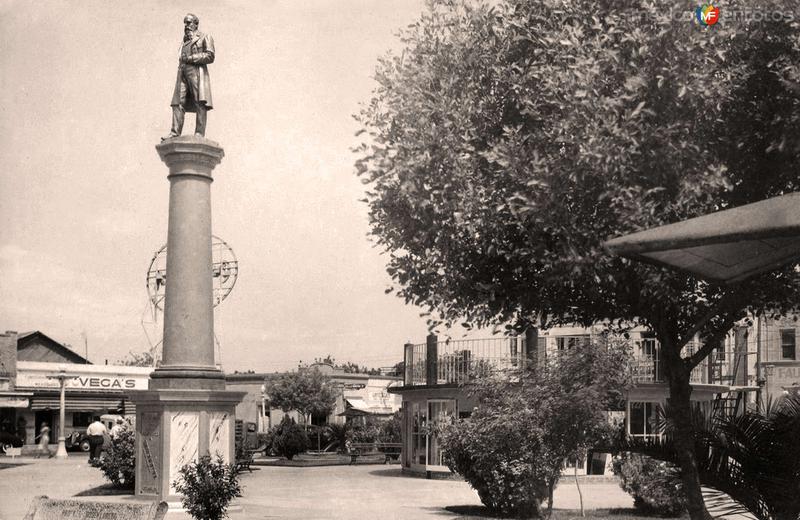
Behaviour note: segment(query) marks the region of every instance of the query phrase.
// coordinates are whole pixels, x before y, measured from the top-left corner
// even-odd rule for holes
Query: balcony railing
[[[468,340],[452,340],[439,342],[435,336],[429,336],[428,342],[420,344],[406,344],[405,349],[405,363],[404,386],[462,384],[475,378],[498,372],[509,371],[531,365],[544,366],[545,358],[557,360],[560,355],[574,349],[579,349],[589,341],[601,339],[584,336],[554,336],[549,339],[545,336],[536,338],[536,348],[529,348],[528,344],[533,342],[533,337],[522,336]],[[691,371],[690,382],[696,384],[743,384],[741,380],[746,380],[746,353],[740,353],[715,351]],[[634,354],[631,360],[631,367],[634,383],[666,383],[665,368],[660,355],[660,347],[654,339],[634,340]],[[693,342],[685,347],[681,354],[685,357],[695,352],[700,344]]]
[[[690,375],[690,383],[697,384],[717,384],[730,385],[737,384],[746,369],[746,353],[742,353],[713,351],[711,355],[707,357],[693,369]],[[661,359],[660,350],[656,343],[653,348],[636,349],[631,365],[634,383],[663,383],[667,382],[664,370],[664,365]],[[700,345],[693,342],[686,346],[682,352],[683,358],[693,354]],[[739,359],[737,364],[737,355]]]
[[[426,344],[406,344],[405,349],[405,360],[406,366],[404,382],[406,386],[455,384],[462,384],[476,377],[481,377],[497,371],[507,371],[523,367],[527,363],[536,362],[536,351],[528,352],[526,337],[512,337],[466,340],[454,340],[439,342],[430,336]]]

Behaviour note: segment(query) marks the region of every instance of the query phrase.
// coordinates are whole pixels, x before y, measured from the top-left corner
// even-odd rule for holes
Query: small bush
[[[234,464],[226,464],[223,459],[219,456],[214,460],[206,454],[198,460],[185,465],[179,470],[179,478],[174,482],[175,488],[182,496],[182,504],[195,520],[220,520],[227,517],[227,507],[232,499],[241,495],[241,490]]]
[[[401,428],[402,424],[401,413],[399,410],[393,414],[389,420],[380,423],[380,430],[379,439],[383,442],[401,442]]]
[[[295,455],[302,453],[307,449],[308,441],[305,430],[289,419],[285,418],[278,427],[278,431],[274,441],[274,448],[276,453],[287,458],[288,460],[292,460]]]
[[[614,458],[613,465],[613,472],[621,479],[620,486],[634,498],[634,506],[639,510],[645,513],[652,514],[656,513],[666,516],[680,516],[686,511],[686,500],[682,488],[679,476],[679,470],[673,465],[638,453],[625,453]]]
[[[537,434],[528,435],[528,429],[503,421],[495,421],[485,416],[474,414],[471,419],[464,420],[445,428],[438,433],[444,452],[446,465],[453,471],[461,475],[476,491],[482,503],[495,513],[516,518],[542,517],[542,502],[547,498],[550,484],[555,483],[560,472],[561,461],[551,456],[543,448]]]
[[[135,430],[127,420],[115,437],[110,440],[110,444],[103,456],[91,463],[101,470],[106,478],[116,487],[129,489],[134,487],[135,483]]]
[[[370,423],[365,424],[367,425],[357,426],[353,429],[352,438],[353,442],[360,443],[369,443],[379,441],[381,434],[381,428],[378,424]]]
[[[264,447],[263,455],[270,455],[273,451],[273,444],[276,430],[277,429],[273,427],[266,432],[262,432],[257,434],[257,447]]]

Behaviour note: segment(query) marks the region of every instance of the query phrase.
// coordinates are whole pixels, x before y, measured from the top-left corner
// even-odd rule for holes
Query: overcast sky
[[[148,300],[144,279],[152,254],[166,241],[168,190],[167,171],[153,147],[169,131],[171,98],[185,13],[194,12],[200,19],[200,29],[214,37],[217,58],[209,68],[214,102],[206,136],[222,144],[226,154],[212,184],[213,229],[233,247],[240,264],[240,277],[230,297],[216,308],[216,326],[224,370],[278,371],[325,354],[371,366],[387,366],[401,360],[404,341],[423,342],[427,327],[418,310],[383,292],[389,285],[383,259],[367,239],[366,206],[358,201],[364,189],[353,171],[356,123],[351,117],[370,96],[377,58],[391,48],[398,49],[397,30],[415,20],[423,9],[420,0],[399,0],[122,2],[1,0],[0,5],[0,218],[0,330],[39,330],[83,353],[85,332],[91,361],[101,364],[150,347],[142,327]],[[157,325],[147,325],[149,334],[160,337],[161,316]],[[188,114],[185,133],[194,130],[194,114]]]

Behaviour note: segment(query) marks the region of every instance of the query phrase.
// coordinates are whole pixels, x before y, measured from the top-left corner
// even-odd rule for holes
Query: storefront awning
[[[77,396],[73,395],[65,397],[65,411],[95,411],[120,410],[128,414],[134,409],[131,402],[121,396],[110,397],[96,396]],[[60,406],[60,400],[58,396],[36,396],[32,399],[31,410],[58,410]]]
[[[359,398],[346,398],[346,401],[349,407],[366,412],[368,412],[369,408],[367,404],[363,399]]]
[[[727,283],[733,283],[754,275],[784,266],[800,258],[800,193],[791,193],[754,203],[611,239],[604,244],[612,253],[646,262],[675,268],[692,273],[706,279]]]
[[[29,398],[34,394],[30,393],[24,393],[4,392],[0,394],[0,408],[27,408],[29,405]]]

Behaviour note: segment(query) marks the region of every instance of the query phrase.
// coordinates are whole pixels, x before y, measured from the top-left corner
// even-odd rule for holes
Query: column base
[[[131,392],[131,400],[136,404],[136,474],[135,495],[151,497],[170,502],[181,500],[174,485],[182,466],[196,460],[203,455],[219,456],[227,462],[234,462],[235,408],[247,393],[237,391],[194,389],[158,389]]]
[[[176,389],[183,390],[187,389],[206,390],[225,390],[225,384],[224,373],[216,368],[202,367],[191,367],[168,366],[155,369],[150,375],[149,390],[168,389]]]

